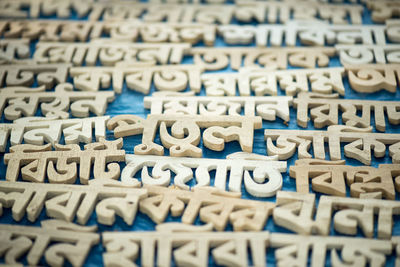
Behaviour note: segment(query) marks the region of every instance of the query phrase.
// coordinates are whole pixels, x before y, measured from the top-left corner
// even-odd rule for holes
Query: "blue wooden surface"
[[[120,114],[134,114],[145,118],[149,111],[143,108],[143,101],[144,95],[127,89],[125,85],[121,94],[116,96],[115,101],[109,105],[106,114],[113,116]],[[281,119],[278,118],[276,122],[263,122],[263,129],[255,130],[254,145],[254,152],[262,155],[266,155],[266,147],[263,134],[265,129],[302,129],[297,126],[296,121],[296,112],[292,107],[291,109],[289,126],[284,125]],[[138,213],[133,226],[128,226],[118,216],[114,226],[105,226],[99,225],[98,232],[109,231],[151,231],[155,230],[155,224],[145,215]],[[345,98],[349,99],[400,100],[400,89],[394,94],[386,92],[382,92],[371,94],[366,94],[358,93],[350,89],[347,78],[345,80],[346,93]],[[214,152],[200,145],[203,149],[203,156],[209,158],[225,158],[228,154],[240,151],[240,148],[237,142],[232,142],[226,145],[226,149],[221,152]],[[100,243],[92,249],[85,265],[88,266],[101,266],[103,249]],[[133,153],[134,146],[141,143],[141,136],[125,137],[123,149],[128,153]],[[283,186],[282,190],[295,191],[295,181],[286,173],[283,174]],[[273,224],[272,218],[270,218],[264,230],[275,232],[289,232],[284,229]],[[16,224],[12,219],[10,209],[4,209],[2,218],[0,216],[0,223],[7,223]],[[18,224],[25,225],[31,225],[40,226],[40,221],[47,218],[43,210],[39,218],[35,223],[31,223],[25,218]],[[274,249],[269,249],[267,255],[267,262],[268,266],[275,266]],[[372,166],[376,167],[380,164],[385,163],[391,163],[388,153],[383,159],[374,159]],[[0,157],[0,179],[4,180],[6,168],[3,162],[3,152]],[[394,126],[387,124],[387,133],[400,133],[400,126]],[[370,14],[365,7],[363,17],[363,24],[371,24]],[[263,201],[275,201],[274,197],[261,199],[250,196],[243,190],[243,198],[257,199]],[[399,219],[396,215],[393,235],[400,235]],[[336,57],[330,62],[330,67],[340,66],[338,57]],[[348,164],[356,166],[362,166],[359,162],[346,158]],[[87,225],[96,225],[96,217],[93,213]],[[387,266],[393,266],[394,262],[394,255],[392,255],[387,262]],[[288,160],[288,166],[293,165],[297,157],[297,153],[295,156]],[[225,46],[221,39],[217,37],[216,46]],[[172,221],[179,222],[180,218],[173,218],[169,216],[166,221]],[[107,132],[107,140],[114,140],[111,132]],[[193,62],[190,57],[185,57],[184,64]],[[232,72],[229,66],[224,72]],[[327,263],[329,266],[329,253],[327,253]],[[202,223],[197,219],[195,224],[199,225]],[[33,52],[35,45],[34,41],[31,46]],[[284,92],[279,91],[277,95],[284,95]],[[228,227],[226,231],[232,231],[232,227]],[[210,256],[210,266],[214,264]],[[7,122],[4,118],[0,118],[2,122]],[[314,129],[310,123],[308,129]],[[332,228],[332,235],[336,234]],[[160,143],[158,136],[156,142]],[[200,95],[204,95],[203,89]],[[122,168],[126,164],[120,164]],[[45,265],[43,259],[41,264]],[[154,88],[150,91],[154,93]],[[215,171],[210,174],[215,175]],[[371,124],[373,124],[373,115]],[[73,17],[70,19],[77,19]]]

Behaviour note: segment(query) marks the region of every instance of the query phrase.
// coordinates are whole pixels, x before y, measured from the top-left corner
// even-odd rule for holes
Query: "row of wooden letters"
[[[75,12],[79,18],[86,17],[91,21],[103,20],[138,19],[149,22],[159,22],[164,21],[189,23],[193,22],[227,24],[231,23],[233,19],[246,23],[253,21],[260,23],[284,23],[291,18],[307,20],[320,19],[336,24],[345,24],[350,22],[354,24],[362,24],[362,18],[363,6],[355,4],[350,5],[340,4],[332,4],[315,1],[295,1],[291,0],[279,1],[239,1],[234,5],[211,5],[185,4],[166,4],[155,4],[119,2],[107,3],[94,1],[64,0],[42,0],[33,2],[25,0],[3,0],[1,4],[0,18],[38,18],[42,16],[55,16],[59,18],[68,18]],[[371,10],[372,21],[376,23],[383,23],[387,20],[398,16],[400,5],[395,1],[379,1],[367,0],[367,8]],[[222,2],[217,0],[207,0],[215,2]]]
[[[89,21],[132,19],[138,20],[140,19],[147,22],[160,22],[164,21],[171,22],[192,23],[190,22],[228,24],[235,19],[239,21],[247,23],[255,20],[259,23],[284,23],[292,18],[305,20],[322,19],[332,23],[341,24],[351,23],[354,24],[362,24],[362,18],[363,6],[355,4],[352,5],[320,3],[316,1],[310,2],[302,2],[290,0],[280,1],[268,1],[264,2],[252,1],[241,2],[233,5],[211,5],[189,4],[167,4],[116,2],[108,3],[93,1],[66,0],[62,1],[58,0],[42,0],[33,2],[25,0],[5,0],[1,2],[0,10],[1,9],[0,17],[7,18],[36,18],[56,15],[57,18],[69,18],[72,13],[76,13],[79,18],[87,17]],[[388,13],[387,18],[392,16]]]
[[[233,19],[246,23],[254,21],[261,23],[284,23],[291,18],[307,20],[320,19],[337,24],[345,24],[350,22],[354,24],[362,24],[362,18],[363,6],[355,4],[350,5],[342,4],[332,4],[315,1],[295,1],[291,0],[279,1],[237,1],[236,5],[217,5],[177,4],[154,4],[120,2],[107,3],[94,1],[64,0],[42,0],[33,2],[25,0],[3,0],[1,4],[0,18],[38,18],[42,16],[55,16],[59,18],[69,18],[72,12],[76,13],[78,17],[86,17],[92,21],[104,20],[139,19],[149,22],[159,22],[164,21],[189,23],[193,22],[227,24],[231,23]],[[380,1],[366,0],[367,8],[371,10],[371,20],[376,23],[383,23],[387,20],[398,16],[400,6],[398,2],[387,0]],[[215,2],[219,0],[206,0]]]
[[[31,265],[37,265],[43,256],[49,265],[63,265],[67,260],[74,266],[82,266],[91,248],[101,240],[95,226],[80,226],[70,222],[77,212],[78,222],[82,223],[81,219],[96,209],[97,218],[100,223],[113,223],[116,215],[122,216],[126,223],[132,223],[138,208],[157,223],[162,223],[169,212],[174,216],[182,216],[182,223],[158,224],[156,232],[103,232],[102,238],[105,249],[103,259],[106,266],[134,266],[139,257],[143,266],[170,266],[171,258],[179,265],[207,266],[209,251],[218,264],[228,264],[232,266],[249,266],[249,256],[254,266],[266,266],[267,248],[275,248],[275,256],[278,263],[287,266],[306,266],[310,255],[312,266],[324,266],[327,252],[330,251],[332,266],[341,266],[345,263],[357,262],[357,266],[377,266],[385,264],[386,256],[391,255],[394,249],[398,261],[399,240],[397,236],[391,236],[393,217],[399,214],[399,204],[394,201],[367,199],[362,200],[336,197],[321,196],[315,220],[313,215],[315,207],[315,195],[279,191],[277,198],[277,206],[269,202],[260,202],[225,196],[220,196],[221,192],[204,188],[191,193],[176,189],[166,189],[154,186],[143,189],[128,188],[102,180],[104,182],[87,186],[72,185],[56,186],[52,185],[40,186],[29,186],[25,183],[0,182],[1,197],[8,200],[5,207],[12,207],[13,216],[23,216],[26,207],[29,220],[35,220],[34,213],[45,207],[48,216],[59,220],[44,220],[41,227],[5,225],[0,225],[0,235],[2,239],[1,254],[7,264],[17,264],[26,255],[27,262]],[[301,235],[273,233],[261,231],[271,213],[276,224]],[[359,229],[369,239],[338,236],[328,236],[332,220],[337,233],[347,235],[355,235]],[[233,224],[235,230],[248,232],[212,232],[213,228],[220,231],[224,229],[228,220]],[[381,240],[373,239],[374,225],[374,215],[378,215],[377,234]],[[205,225],[201,226],[190,226],[198,215]],[[28,198],[32,195],[36,196],[29,203]],[[83,198],[82,204],[77,203],[78,198]],[[161,212],[163,217],[157,221]]]
[[[0,181],[0,200],[4,203],[3,208],[11,208],[12,217],[16,221],[20,221],[26,216],[29,221],[35,222],[44,209],[48,217],[71,222],[75,220],[81,224],[86,224],[95,210],[98,223],[108,225],[114,224],[116,217],[121,217],[127,225],[132,225],[138,209],[157,224],[163,223],[169,215],[173,217],[181,217],[181,221],[186,224],[194,224],[198,216],[203,223],[211,223],[216,231],[224,231],[229,222],[235,231],[262,231],[270,215],[273,215],[274,223],[298,234],[311,235],[330,235],[331,229],[331,222],[337,232],[343,235],[356,235],[359,229],[364,237],[373,238],[376,232],[376,237],[382,239],[391,239],[394,216],[400,215],[400,205],[398,201],[369,198],[351,198],[331,196],[321,196],[316,210],[315,194],[305,194],[296,192],[282,191],[277,192],[276,203],[265,201],[260,201],[240,198],[241,194],[236,192],[230,192],[207,186],[195,187],[192,191],[150,185],[145,185],[138,189],[134,185],[105,178],[93,180],[87,185],[63,185]],[[374,222],[375,214],[377,218],[376,230]]]
[[[287,266],[306,266],[310,255],[312,267],[324,267],[326,259],[330,255],[332,266],[342,266],[343,264],[357,262],[357,266],[375,266],[384,265],[387,257],[394,249],[396,257],[396,267],[400,262],[398,254],[399,244],[398,238],[394,237],[390,240],[377,240],[361,238],[308,236],[265,232],[232,232],[228,233],[212,232],[209,224],[202,226],[190,226],[179,224],[170,223],[159,225],[155,232],[102,232],[102,240],[105,250],[103,254],[103,262],[105,266],[135,266],[139,259],[142,266],[156,266],[168,267],[173,259],[177,266],[196,266],[205,267],[209,265],[209,254],[216,264],[241,267],[246,266],[266,266],[268,249],[275,249],[275,257],[277,264]],[[67,262],[74,266],[82,266],[91,249],[100,242],[100,235],[95,232],[97,227],[89,227],[81,226],[56,220],[41,221],[41,227],[4,225],[0,225],[0,235],[3,241],[2,252],[6,264],[17,265],[25,258],[29,265],[37,265],[43,256],[47,264],[54,266],[61,266]]]
[[[116,138],[138,135],[142,135],[142,143],[134,147],[134,153],[141,155],[164,155],[164,147],[168,149],[171,156],[180,157],[184,156],[193,157],[202,157],[202,149],[198,147],[201,138],[205,147],[214,151],[224,151],[225,142],[238,141],[242,151],[252,153],[254,130],[262,129],[262,119],[258,116],[216,116],[161,114],[149,114],[146,119],[133,115],[118,115],[109,120],[109,116],[78,119],[55,120],[51,118],[40,118],[32,117],[22,118],[11,124],[3,124],[0,133],[0,149],[4,152],[9,138],[12,145],[20,144],[24,141],[29,144],[39,145],[35,150],[42,151],[50,149],[49,145],[40,146],[45,142],[56,147],[63,133],[67,144],[91,143],[93,129],[97,139],[104,137],[106,123],[109,130],[113,130]],[[325,130],[284,130],[266,129],[264,134],[267,146],[267,155],[277,155],[279,159],[285,160],[293,156],[297,149],[299,159],[306,158],[326,159],[325,142],[329,148],[329,155],[331,160],[340,160],[342,151],[341,144],[345,142],[344,155],[349,158],[355,159],[366,165],[370,165],[373,151],[375,157],[384,157],[386,154],[387,144],[393,163],[399,163],[400,157],[400,135],[389,133],[372,133],[372,127],[359,127],[340,125],[331,125]],[[155,143],[155,136],[159,132],[162,145]],[[314,156],[308,153],[312,144]],[[203,135],[199,129],[204,129]],[[63,145],[59,145],[62,151]]]
[[[322,68],[312,68],[317,60],[321,65],[320,58],[316,57],[311,60],[290,60],[292,64],[308,68],[307,69],[285,70],[287,66],[286,59],[277,61],[272,57],[268,68],[256,68],[253,63],[244,64],[250,67],[240,68],[238,72],[232,73],[202,73],[209,66],[221,68],[223,64],[228,65],[229,61],[220,60],[209,65],[207,63],[161,66],[151,66],[143,67],[120,64],[114,67],[72,67],[68,64],[34,64],[25,66],[21,64],[4,65],[0,67],[0,86],[31,86],[36,82],[47,89],[52,89],[56,84],[65,83],[69,74],[73,79],[74,85],[77,89],[85,91],[94,91],[109,88],[111,84],[116,93],[121,93],[125,83],[128,88],[148,95],[153,84],[156,90],[179,92],[184,91],[188,88],[195,93],[199,93],[204,86],[206,96],[249,96],[253,94],[257,96],[270,95],[278,95],[278,88],[284,90],[286,95],[293,96],[301,92],[312,92],[330,95],[333,91],[345,96],[344,80],[343,76],[346,75],[352,89],[359,92],[370,93],[385,90],[394,94],[397,88],[400,69],[400,64],[390,64],[346,65],[346,67]],[[16,89],[9,88],[10,93],[2,93],[5,100],[9,94],[14,95]],[[60,86],[59,90],[68,90],[62,88],[66,86]],[[29,92],[29,88],[20,89]]]
[[[243,25],[217,25],[193,23],[152,23],[136,21],[95,21],[47,20],[1,20],[0,25],[0,36],[7,39],[18,38],[25,38],[31,40],[39,40],[43,42],[84,42],[102,37],[107,37],[117,41],[126,41],[135,42],[140,39],[145,43],[159,43],[163,42],[180,43],[189,43],[193,45],[201,43],[208,46],[214,46],[217,36],[221,37],[225,43],[232,45],[256,44],[257,47],[265,47],[269,45],[279,47],[284,45],[289,46],[296,46],[297,40],[303,45],[322,46],[326,45],[345,44],[383,45],[389,43],[396,43],[400,41],[399,28],[399,20],[386,20],[386,26],[380,25],[331,25],[324,22],[314,21],[310,22],[298,21],[289,21],[284,25],[259,24],[255,26]]]
[[[384,132],[386,128],[386,118],[391,125],[396,125],[400,124],[399,103],[395,101],[349,100],[339,99],[337,94],[322,94],[302,92],[294,99],[290,96],[229,96],[225,97],[213,96],[195,96],[190,93],[178,93],[160,92],[144,98],[144,108],[150,109],[150,114],[192,115],[215,116],[223,115],[238,116],[242,114],[249,117],[260,116],[263,120],[275,121],[278,116],[285,123],[290,120],[289,107],[293,104],[297,111],[297,124],[302,127],[307,127],[310,113],[315,128],[321,128],[339,123],[339,111],[342,111],[342,120],[345,125],[360,127],[369,127],[371,122],[371,112],[375,116],[375,129]],[[29,117],[23,120],[19,118],[33,116],[40,105],[42,115],[49,119],[69,119],[69,109],[72,116],[85,118],[91,113],[99,116],[105,114],[108,102],[114,101],[114,92],[110,91],[90,92],[72,91],[72,84],[65,83],[57,85],[55,91],[45,91],[43,87],[36,88],[18,87],[11,87],[3,88],[0,92],[0,117],[4,114],[5,119],[21,124],[21,122],[28,123]],[[4,130],[16,127],[4,125]],[[357,115],[361,110],[361,116]]]
[[[185,55],[192,56],[195,64],[208,70],[217,70],[225,68],[230,64],[232,69],[236,70],[240,68],[243,60],[245,66],[255,66],[260,65],[271,69],[286,68],[288,60],[293,66],[312,68],[316,66],[323,67],[328,65],[331,58],[338,52],[342,65],[350,64],[355,65],[375,63],[379,64],[394,63],[400,63],[398,56],[400,48],[399,44],[373,45],[337,45],[333,47],[321,47],[315,48],[299,47],[271,48],[237,47],[223,48],[219,47],[197,48],[191,48],[190,43],[132,43],[105,39],[94,39],[89,43],[38,42],[32,60],[27,60],[30,54],[28,39],[4,39],[0,41],[1,52],[0,59],[2,63],[42,63],[71,63],[76,66],[86,65],[93,66],[99,61],[100,65],[107,66],[112,66],[123,63],[135,66],[162,64],[177,64],[181,63]]]
[[[211,185],[211,171],[215,170],[214,187],[224,190],[227,183],[229,191],[240,192],[243,184],[248,194],[258,197],[271,197],[282,187],[282,177],[281,173],[286,171],[287,166],[285,161],[277,161],[282,154],[275,156],[265,156],[244,152],[238,152],[230,155],[225,159],[214,160],[206,158],[176,157],[167,157],[156,155],[150,150],[149,155],[125,155],[125,150],[122,150],[122,138],[115,141],[107,141],[100,137],[100,142],[87,144],[82,151],[77,144],[60,145],[52,143],[55,147],[54,152],[49,145],[34,145],[24,144],[12,146],[9,153],[4,154],[4,161],[8,165],[5,179],[9,181],[15,181],[19,180],[42,183],[46,181],[53,183],[75,183],[78,176],[81,184],[85,184],[89,182],[91,170],[93,165],[93,179],[103,178],[118,179],[135,186],[146,184],[164,186],[168,186],[173,179],[175,186],[188,190],[191,183],[195,179],[195,187]],[[312,159],[301,155],[301,148],[299,157],[303,159],[297,161],[295,166],[290,166],[290,176],[296,179],[297,191],[304,193],[309,192],[310,182],[314,191],[333,195],[346,196],[346,182],[350,189],[351,196],[358,197],[372,193],[382,198],[395,199],[395,191],[400,189],[398,178],[399,169],[398,153],[393,147],[399,144],[398,138],[397,143],[389,147],[394,164],[381,165],[377,168],[344,166],[344,160],[328,161],[321,159]],[[351,134],[346,134],[347,140],[350,144],[345,145],[345,156],[363,161],[367,153],[356,148],[348,148],[364,137],[353,137],[354,141],[349,141]],[[80,142],[80,131],[71,126],[64,131],[69,133],[65,142]],[[32,137],[32,142],[41,143],[46,135],[37,131],[26,137]],[[120,176],[120,167],[116,162],[127,162]],[[383,138],[376,138],[376,143],[383,142]],[[142,144],[134,148],[139,149],[146,146]],[[179,155],[179,148],[172,151]],[[268,152],[276,148],[267,147]],[[140,171],[141,183],[137,178]],[[291,140],[301,139],[293,136]],[[371,151],[369,151],[369,158],[371,162]],[[171,173],[176,174],[172,179]],[[153,169],[150,174],[149,168]],[[79,174],[77,167],[79,163]]]

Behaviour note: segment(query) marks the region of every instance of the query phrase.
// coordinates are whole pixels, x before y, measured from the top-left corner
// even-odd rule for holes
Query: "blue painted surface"
[[[121,95],[117,95],[115,101],[109,105],[106,115],[133,114],[143,117],[147,117],[148,111],[143,108],[143,101],[144,95],[127,89],[125,84]],[[255,130],[254,143],[254,152],[262,155],[266,155],[266,147],[263,134],[265,129],[302,129],[297,126],[296,121],[296,111],[291,107],[290,121],[288,126],[284,125],[281,119],[278,118],[276,122],[263,122],[263,129]],[[138,213],[133,226],[128,226],[118,216],[116,222],[112,227],[99,225],[99,232],[108,231],[151,231],[155,230],[155,224],[145,215]],[[363,99],[386,100],[400,100],[400,89],[395,93],[383,92],[368,94],[358,93],[350,89],[347,79],[345,77],[346,99]],[[200,144],[203,149],[203,156],[209,158],[225,158],[228,154],[240,151],[240,148],[237,142],[232,142],[226,145],[226,149],[221,152],[215,152],[205,148]],[[93,248],[86,262],[86,266],[101,266],[103,247],[99,244]],[[128,154],[133,154],[133,147],[141,143],[141,136],[124,137],[124,148]],[[290,178],[288,172],[283,174],[283,186],[282,190],[291,191],[295,191],[295,184],[294,179]],[[288,231],[280,227],[273,224],[272,218],[270,218],[264,229],[273,232],[287,233]],[[3,215],[0,219],[0,223],[15,223],[12,219],[10,209],[4,209]],[[18,224],[40,226],[40,221],[47,218],[43,210],[39,220],[32,224],[25,218]],[[268,266],[275,266],[274,249],[269,249],[267,253],[267,260]],[[391,163],[388,153],[383,159],[374,159],[372,166],[376,167],[380,164],[385,163]],[[4,180],[6,168],[3,162],[3,154],[0,155],[0,179]],[[394,126],[387,123],[387,133],[400,133],[400,126]],[[261,199],[253,197],[246,193],[243,187],[243,198],[256,199],[263,201],[275,201],[274,197]],[[393,231],[393,235],[400,235],[399,217],[395,217],[395,223]],[[363,22],[366,24],[372,24],[369,12],[365,9],[363,16]],[[330,67],[340,66],[339,60],[336,56],[330,63]],[[346,158],[348,164],[356,166],[362,165],[357,161]],[[87,225],[95,225],[97,220],[94,213],[90,219]],[[288,160],[288,167],[294,164],[297,157],[297,153],[295,156]],[[392,266],[394,262],[394,254],[387,260],[387,266]],[[167,222],[173,221],[178,223],[180,218],[173,218],[169,215]],[[216,42],[216,46],[224,46],[223,42],[219,37]],[[183,64],[188,64],[192,63],[191,58],[185,57]],[[111,132],[107,132],[107,140],[114,140]],[[310,122],[307,129],[314,130]],[[222,71],[233,72],[229,67]],[[36,43],[32,43],[31,47],[33,52]],[[277,95],[284,95],[284,91],[279,91]],[[201,223],[198,218],[195,224],[200,225]],[[232,227],[228,226],[227,231],[232,231]],[[335,231],[332,228],[332,235],[336,235]],[[7,122],[4,118],[0,118],[2,122]],[[328,252],[327,264],[329,265],[329,254]],[[210,265],[215,265],[211,258]],[[155,142],[160,143],[158,136]],[[46,264],[42,259],[41,264]],[[76,19],[75,15],[70,19]],[[204,95],[203,89],[200,95]],[[372,126],[374,120],[372,116]],[[215,175],[215,171],[210,174]],[[154,92],[154,86],[151,91]],[[168,155],[168,149],[165,154]],[[192,181],[190,185],[195,184]],[[125,163],[120,166],[124,167]]]

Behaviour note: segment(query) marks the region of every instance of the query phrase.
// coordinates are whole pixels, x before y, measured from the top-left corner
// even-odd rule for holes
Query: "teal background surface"
[[[107,110],[106,115],[133,114],[140,116],[144,118],[148,115],[149,111],[143,108],[143,94],[127,89],[125,84],[121,95],[116,95],[114,102],[110,103]],[[279,117],[275,122],[263,121],[263,128],[255,131],[253,151],[258,154],[266,155],[266,145],[264,139],[264,129],[302,129],[297,126],[296,121],[296,110],[291,107],[290,120],[287,127]],[[155,224],[145,215],[138,213],[133,225],[128,227],[122,219],[117,217],[115,224],[111,226],[98,225],[98,232],[111,231],[151,231],[155,230]],[[344,79],[346,90],[345,99],[400,100],[400,89],[395,94],[384,91],[372,94],[368,94],[358,93],[350,89],[347,78]],[[225,158],[228,154],[240,151],[240,148],[237,142],[232,142],[227,144],[225,150],[221,152],[215,152],[203,147],[202,142],[200,146],[203,150],[203,157],[210,158]],[[85,264],[87,266],[101,266],[103,263],[102,258],[103,248],[101,243],[92,249],[88,258]],[[141,143],[141,135],[124,138],[124,142],[123,149],[125,149],[127,154],[133,154],[133,147]],[[283,176],[283,185],[282,190],[291,191],[295,191],[295,180],[289,177],[288,170]],[[273,232],[289,233],[290,232],[281,227],[275,225],[270,217],[264,229]],[[17,224],[11,217],[11,209],[3,209],[3,216],[0,217],[0,223]],[[18,224],[40,226],[40,221],[48,218],[43,210],[38,220],[34,223],[29,222],[26,217]],[[268,249],[267,254],[267,266],[275,266],[274,249]],[[380,159],[374,158],[372,166],[376,167],[380,164],[385,163],[391,163],[388,153],[385,157]],[[6,169],[3,160],[4,154],[0,154],[0,180],[4,180]],[[275,201],[275,197],[267,198],[256,198],[251,196],[242,188],[243,198],[254,199],[265,201]],[[363,20],[363,24],[372,24],[369,11],[364,7]],[[400,126],[394,126],[387,123],[387,133],[400,133]],[[396,215],[393,235],[400,235],[399,217]],[[329,67],[341,66],[337,56],[331,60]],[[348,164],[356,166],[363,166],[357,161],[346,158],[342,155]],[[96,215],[93,213],[87,225],[96,225]],[[219,36],[215,45],[221,47],[227,46]],[[297,158],[297,154],[287,161],[288,167],[294,164]],[[167,222],[179,222],[181,218],[174,218],[168,215]],[[189,64],[193,62],[191,57],[185,56],[183,64]],[[394,254],[387,261],[387,266],[393,266],[394,262]],[[109,141],[114,139],[112,132],[108,132],[106,137]],[[30,51],[34,51],[36,42],[32,42]],[[311,130],[315,129],[310,122],[307,129]],[[229,67],[221,72],[233,72]],[[210,266],[215,264],[210,254]],[[70,19],[77,20],[76,14],[73,14]],[[284,95],[284,91],[278,90],[278,95]],[[204,87],[199,95],[205,95]],[[233,231],[229,225],[225,231]],[[332,229],[330,234],[335,235],[338,234]],[[196,225],[202,224],[197,218]],[[2,117],[0,122],[8,122]],[[160,143],[158,135],[155,143]],[[56,17],[47,17],[43,19],[53,19]],[[329,254],[328,252],[327,265],[329,265]],[[190,181],[189,185],[194,185],[194,181]],[[212,178],[215,174],[215,171],[211,172]],[[197,44],[196,47],[201,47],[203,44]],[[126,165],[123,162],[121,169]],[[41,264],[45,265],[43,258]],[[155,91],[153,86],[151,92]],[[374,117],[371,122],[373,126]],[[105,90],[112,90],[111,87]],[[68,82],[73,82],[70,78]],[[173,261],[171,265],[176,265]],[[168,155],[168,149],[165,154]],[[140,264],[140,258],[137,263]],[[36,114],[39,115],[40,111]]]

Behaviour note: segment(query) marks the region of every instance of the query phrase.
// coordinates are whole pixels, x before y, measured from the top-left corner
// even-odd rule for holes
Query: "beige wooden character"
[[[1,240],[0,254],[4,259],[6,264],[14,266],[22,265],[22,256],[26,256],[26,260],[29,265],[35,266],[39,264],[42,257],[44,257],[46,263],[52,266],[63,266],[67,262],[74,266],[82,266],[84,263],[92,247],[97,244],[100,240],[99,234],[93,233],[97,230],[96,226],[87,227],[83,226],[79,226],[72,223],[55,220],[46,220],[41,222],[41,227],[0,224],[0,236]]]
[[[0,200],[3,204],[3,208],[11,208],[13,219],[19,222],[27,213],[27,219],[32,222],[36,221],[44,207],[48,217],[71,222],[76,216],[78,224],[86,224],[95,209],[98,223],[109,225],[114,223],[116,215],[119,215],[128,225],[132,225],[137,211],[140,199],[146,198],[147,192],[145,189],[136,189],[129,185],[109,179],[98,179],[89,182],[89,186],[75,185],[65,185],[43,184],[19,182],[0,181]]]
[[[64,137],[65,144],[91,143],[93,134],[95,135],[96,141],[105,137],[106,123],[110,116],[103,116],[99,117],[92,117],[80,119],[70,119],[58,120],[53,118],[37,117],[26,117],[15,120],[14,123],[6,123],[0,124],[0,152],[4,152],[9,139],[11,146],[23,143],[27,144],[42,145],[45,143],[50,143],[53,147],[60,142],[61,137]]]
[[[186,183],[195,178],[196,184],[193,188],[210,185],[210,171],[215,170],[214,186],[224,191],[228,181],[228,191],[241,192],[242,182],[247,192],[252,195],[258,197],[269,197],[274,195],[282,186],[282,175],[279,173],[286,170],[286,163],[275,161],[275,158],[244,152],[239,152],[228,155],[226,159],[211,159],[203,158],[199,159],[187,158],[181,158],[146,155],[126,155],[127,166],[123,170],[121,174],[121,181],[138,187],[141,183],[151,185],[169,186],[171,179],[171,171],[175,174],[173,181],[175,186],[187,190],[191,189]],[[134,177],[141,169],[141,182]],[[154,168],[150,174],[147,167]],[[192,168],[196,171],[193,173]]]
[[[338,124],[339,118],[339,110],[342,110],[342,120],[347,126],[364,127],[369,127],[371,124],[371,113],[374,113],[375,122],[375,126],[378,131],[385,131],[386,125],[386,117],[390,123],[396,125],[400,123],[400,112],[398,112],[400,105],[400,101],[381,101],[367,100],[339,99],[337,94],[328,95],[322,94],[301,92],[294,100],[294,106],[297,110],[297,121],[298,125],[305,128],[309,120],[308,111],[310,108],[311,121],[312,119],[315,128],[321,128],[326,126]],[[361,111],[361,116],[356,114]]]
[[[164,91],[170,91],[174,92],[182,91],[189,87],[191,91],[199,93],[201,88],[200,75],[203,71],[202,67],[187,64],[183,65],[154,66],[138,67],[137,64],[124,64],[120,62],[114,67],[74,67],[70,69],[70,74],[74,79],[74,85],[79,89],[85,91],[97,91],[101,88],[108,88],[112,82],[114,91],[121,94],[124,83],[126,82],[128,88],[132,90],[147,94],[150,92],[151,85],[153,84],[157,90]]]
[[[223,151],[226,142],[237,140],[244,152],[252,152],[254,129],[261,129],[261,117],[229,116],[180,115],[158,114],[149,114],[146,119],[133,115],[121,115],[114,117],[108,121],[107,126],[109,130],[113,130],[116,138],[140,134],[142,134],[142,144],[138,145],[134,148],[135,154],[148,155],[164,155],[164,146],[170,150],[170,155],[179,157],[183,156],[198,157],[202,157],[202,151],[198,146],[201,136],[200,128],[206,128],[203,133],[203,142],[205,147],[215,151]],[[154,143],[155,135],[159,128],[160,134],[160,138],[163,146]],[[171,134],[168,133],[167,127],[171,127]]]
[[[156,231],[121,233],[123,232],[106,232],[102,234],[103,244],[106,251],[103,255],[103,259],[106,266],[130,266],[140,257],[140,264],[144,266],[170,266],[172,258],[177,266],[200,266],[205,267],[209,265],[209,257],[213,258],[216,264],[227,266],[249,266],[248,258],[250,258],[255,266],[266,266],[266,251],[268,244],[270,233],[265,231],[261,232],[212,232],[212,224],[208,224],[201,226],[194,226],[177,223],[165,223],[157,226]]]
[[[24,63],[32,63],[26,60],[27,59],[28,59],[30,54],[29,41],[28,39],[9,39],[7,40],[0,40],[0,62],[1,64]]]
[[[234,70],[238,70],[242,65],[243,60],[243,67],[250,67],[261,66],[270,70],[287,69],[288,63],[293,66],[306,68],[325,67],[329,64],[330,58],[335,55],[336,51],[332,48],[300,48],[296,47],[286,48],[248,48],[231,47],[227,48],[191,48],[189,54],[193,56],[194,63],[205,68],[205,70],[221,70],[229,66]]]
[[[292,97],[284,96],[250,97],[215,97],[193,96],[193,94],[183,93],[156,92],[150,97],[144,97],[144,107],[150,110],[150,114],[188,114],[193,115],[197,114],[210,116],[221,115],[240,115],[243,109],[244,116],[260,116],[265,120],[276,120],[276,116],[286,122],[290,120],[289,108],[292,102]]]
[[[320,197],[317,211],[315,214],[315,195],[292,192],[279,191],[277,194],[277,207],[274,209],[273,216],[275,223],[297,233],[308,235],[312,234],[323,235],[329,235],[332,221],[334,228],[338,233],[346,235],[356,235],[359,228],[363,235],[369,238],[373,238],[375,229],[374,218],[377,217],[377,237],[383,239],[390,239],[392,235],[393,221],[393,217],[400,213],[400,205],[397,201],[389,200],[382,200],[371,198],[365,198],[361,199],[341,197],[325,196]]]
[[[368,167],[364,166],[360,167],[345,165],[345,160],[331,161],[308,159],[302,159],[296,161],[295,165],[290,167],[289,175],[296,180],[296,191],[302,193],[309,193],[309,180],[311,180],[312,190],[320,193],[338,196],[346,196],[347,189],[346,184],[349,186],[351,197],[357,197],[361,198],[369,196],[373,193],[379,194],[381,198],[395,200],[395,188],[394,181],[397,173],[400,169],[399,164],[387,164],[379,165],[379,168]]]
[[[88,183],[90,177],[91,167],[93,164],[93,174],[94,178],[99,178],[118,179],[120,174],[120,165],[115,162],[125,161],[125,151],[121,149],[123,143],[121,139],[113,141],[108,141],[101,137],[99,142],[85,145],[84,150],[80,149],[79,145],[75,144],[62,145],[58,144],[55,145],[55,151],[51,151],[51,144],[39,146],[26,144],[15,145],[10,148],[10,152],[4,156],[4,161],[7,165],[6,180],[11,181],[16,181],[21,173],[22,179],[26,181],[35,182],[44,182],[46,178],[53,183],[74,183],[78,175],[77,170],[77,163],[80,167],[79,174],[80,182],[84,184]]]
[[[347,143],[344,147],[344,154],[346,157],[353,158],[366,165],[370,165],[372,158],[371,152],[374,152],[374,157],[384,157],[386,153],[386,145],[388,145],[389,154],[392,159],[393,163],[398,163],[400,154],[400,134],[394,134],[372,133],[372,127],[362,128],[339,125],[330,125],[326,131],[288,130],[265,130],[265,138],[267,142],[267,153],[270,155],[278,155],[278,159],[286,159],[292,157],[297,148],[299,159],[308,158],[313,158],[309,152],[310,146],[313,145],[314,158],[319,159],[326,159],[325,143],[328,144],[330,160],[341,160],[341,143]],[[272,143],[276,140],[276,144]]]
[[[196,188],[192,191],[188,191],[175,188],[167,188],[156,186],[145,185],[144,187],[148,193],[148,198],[140,201],[140,211],[150,217],[152,221],[158,224],[164,222],[170,212],[173,217],[180,216],[183,223],[188,224],[193,224],[198,215],[201,221],[208,223],[212,223],[215,229],[219,231],[223,231],[227,225],[228,221],[232,224],[235,231],[260,231],[264,226],[275,205],[274,203],[270,202],[241,199],[239,192],[228,192],[212,187],[200,187]]]
[[[99,116],[105,114],[108,103],[114,101],[114,92],[83,92],[73,91],[72,84],[67,83],[57,84],[54,92],[45,91],[45,85],[37,88],[19,87],[7,87],[0,90],[0,116],[4,113],[6,119],[13,120],[20,118],[22,116],[34,116],[41,102],[40,108],[43,114],[47,117],[64,119],[69,117],[69,110],[71,110],[71,114],[76,117],[89,117],[89,111]]]
[[[16,64],[6,65],[0,66],[0,77],[2,77],[0,84],[1,87],[10,86],[26,86],[28,87],[32,85],[36,78],[38,86],[44,85],[46,89],[50,89],[55,85],[66,82],[68,73],[69,64]]]
[[[368,93],[372,93],[384,90],[395,94],[397,88],[400,69],[400,64],[365,64],[359,66],[347,65],[345,67],[351,88],[357,92]],[[395,112],[389,109],[388,112]]]

